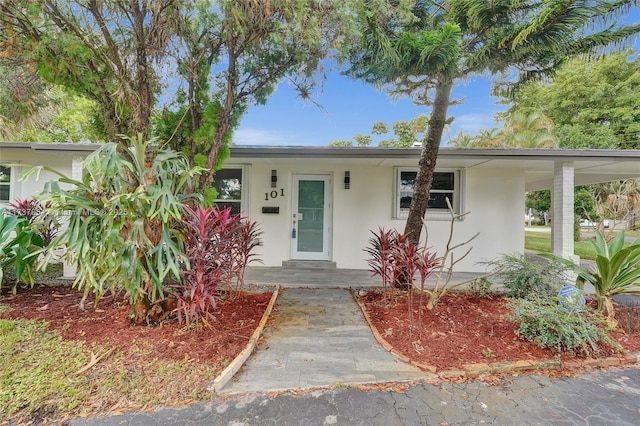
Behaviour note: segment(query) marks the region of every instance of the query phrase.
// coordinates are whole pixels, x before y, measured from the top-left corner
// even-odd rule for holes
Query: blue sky
[[[235,131],[234,142],[240,145],[326,145],[335,140],[351,140],[356,133],[369,134],[374,123],[380,121],[388,123],[390,127],[397,120],[410,120],[417,115],[429,113],[429,108],[415,105],[408,99],[404,98],[394,102],[384,91],[380,92],[373,87],[351,79],[336,72],[330,72],[321,92],[316,93],[314,98],[323,108],[299,99],[296,92],[285,83],[281,84],[265,106],[252,106],[242,119],[240,127]],[[465,99],[463,103],[449,107],[449,115],[456,118],[443,138],[444,142],[461,128],[472,135],[480,129],[494,127],[494,116],[496,112],[506,109],[506,105],[495,105],[498,99],[490,96],[490,84],[486,79],[478,78],[470,83],[455,88],[453,97]]]
[[[297,93],[286,83],[282,83],[264,106],[252,106],[244,116],[239,127],[234,134],[234,143],[241,145],[308,145],[323,146],[337,140],[352,140],[356,133],[370,134],[372,125],[379,121],[386,122],[390,127],[396,120],[409,120],[421,114],[429,114],[429,108],[414,105],[411,101],[405,98],[394,102],[386,93],[342,75],[338,72],[329,72],[322,91],[315,94],[314,98],[323,108],[319,108],[311,103],[303,101],[297,97]],[[497,104],[498,98],[490,97],[490,82],[487,78],[477,77],[469,82],[454,88],[453,97],[465,101],[449,108],[449,116],[456,118],[443,136],[443,144],[461,129],[470,134],[474,134],[479,130],[495,127],[494,116],[497,112],[505,110],[509,106]],[[628,23],[637,23],[640,19],[640,11],[634,8],[624,21]],[[632,45],[640,52],[640,39]]]

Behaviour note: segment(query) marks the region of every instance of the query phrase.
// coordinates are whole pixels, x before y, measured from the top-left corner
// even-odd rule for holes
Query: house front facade
[[[217,204],[228,207],[259,223],[263,232],[258,254],[266,266],[279,266],[290,260],[329,262],[346,269],[367,269],[366,247],[372,231],[381,227],[403,231],[412,193],[421,148],[279,147],[234,146],[223,169],[216,174]],[[573,185],[640,177],[640,151],[538,150],[477,150],[440,148],[423,234],[424,243],[438,254],[443,254],[451,231],[451,215],[447,207],[448,199],[456,214],[469,213],[453,222],[453,244],[460,243],[479,235],[453,257],[459,258],[471,246],[471,251],[455,268],[461,272],[479,272],[485,269],[482,263],[505,254],[522,253],[524,249],[523,215],[525,191],[551,188],[553,193],[553,251],[566,257],[573,255]],[[20,182],[18,165],[47,165],[78,179],[81,175],[83,158],[97,147],[92,144],[34,144],[0,143],[0,165],[4,178],[0,179],[1,203],[38,194],[47,180],[56,176],[43,173],[37,181],[35,176]]]

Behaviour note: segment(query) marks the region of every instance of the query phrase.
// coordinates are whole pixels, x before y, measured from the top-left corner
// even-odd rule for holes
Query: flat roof
[[[322,158],[418,158],[422,147],[396,148],[363,147],[307,146],[273,146],[251,145],[236,145],[230,147],[232,157],[239,158],[307,158],[311,157]],[[617,161],[640,161],[640,150],[611,150],[575,149],[472,149],[445,147],[440,147],[438,158],[486,159],[512,159],[581,161],[588,160],[598,161],[615,159]],[[100,147],[100,143],[42,143],[20,142],[0,142],[0,150],[9,149],[21,149],[67,151],[93,151]]]
[[[469,149],[441,147],[438,154],[438,168],[491,169],[519,169],[525,173],[525,191],[552,188],[555,163],[564,161],[573,163],[575,185],[581,185],[634,178],[640,178],[640,150],[538,149]],[[227,162],[231,164],[246,163],[264,164],[309,162],[316,161],[330,161],[346,167],[355,164],[379,167],[385,166],[416,167],[422,147],[400,148],[312,146],[230,146],[232,156]],[[0,159],[2,151],[9,150],[55,151],[61,154],[85,154],[98,148],[102,144],[90,143],[34,143],[0,142]]]

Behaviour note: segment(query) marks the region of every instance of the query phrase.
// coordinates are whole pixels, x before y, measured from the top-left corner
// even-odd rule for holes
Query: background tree
[[[498,137],[505,148],[557,148],[558,146],[556,138],[553,131],[553,123],[549,118],[538,112],[533,111],[527,114],[521,113],[515,113],[510,115],[502,130],[499,132]]]
[[[389,130],[388,124],[380,121],[373,124],[371,132],[369,135],[358,134],[354,135],[353,139],[358,146],[368,146],[372,144],[376,136],[378,140],[377,147],[410,147],[420,143],[427,127],[428,119],[427,115],[422,114],[413,118],[409,121],[403,120],[398,120],[392,124],[392,128],[394,137],[380,138],[383,136],[388,136]],[[353,141],[343,140],[339,140],[330,143],[329,146],[354,146]]]
[[[0,81],[0,139],[12,141],[62,142],[77,142],[81,140],[101,141],[104,137],[94,117],[95,104],[85,98],[72,94],[67,93],[62,87],[48,84],[41,80],[35,70],[23,64],[15,63],[0,67],[0,74],[4,76]]]
[[[592,60],[587,57],[574,58],[561,67],[552,80],[527,84],[514,94],[513,98],[507,98],[504,102],[513,103],[507,113],[501,114],[502,118],[515,114],[542,113],[553,121],[560,148],[583,148],[636,149],[640,148],[640,71],[640,57],[630,48]]]
[[[548,222],[549,216],[549,212],[551,208],[551,195],[550,190],[541,190],[539,191],[535,191],[527,192],[525,196],[525,207],[527,211],[531,209],[532,210],[542,216],[544,221],[545,226]]]
[[[428,2],[418,1],[407,6],[407,2],[368,2],[359,12],[362,37],[350,46],[353,66],[346,73],[380,87],[388,86],[397,96],[408,95],[418,104],[431,106],[431,112],[416,179],[413,197],[405,229],[412,243],[419,241],[433,175],[445,125],[449,122],[448,111],[453,86],[476,76],[490,75],[499,77],[496,84],[506,90],[513,90],[523,84],[538,77],[548,76],[560,67],[568,57],[591,52],[600,47],[621,43],[640,30],[640,25],[616,25],[615,18],[636,5],[635,1],[567,1],[545,0],[488,2],[481,0],[442,0]]]
[[[363,147],[371,145],[372,139],[370,135],[357,134],[353,136],[355,141],[356,141],[357,145]]]
[[[157,134],[163,142],[188,153],[191,163],[207,167],[198,184],[202,190],[208,186],[216,169],[227,155],[232,131],[248,104],[265,102],[278,83],[289,77],[304,97],[309,97],[316,71],[329,50],[339,46],[344,35],[348,2],[308,1],[303,7],[297,2],[282,0],[263,1],[245,0],[184,0],[113,0],[105,1],[7,0],[0,3],[0,39],[6,56],[34,66],[45,81],[62,86],[97,102],[106,136],[113,141],[119,134],[134,135],[140,133],[145,138],[152,134],[154,108],[163,100],[165,107],[157,117]]]
[[[383,122],[380,121],[373,124],[371,133],[375,135],[383,135],[389,132],[389,128],[387,123]]]

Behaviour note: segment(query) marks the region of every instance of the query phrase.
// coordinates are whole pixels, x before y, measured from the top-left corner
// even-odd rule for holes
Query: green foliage
[[[420,176],[431,176],[436,166],[437,151],[441,145],[445,127],[450,121],[448,114],[453,87],[479,76],[497,76],[495,86],[510,95],[529,81],[550,76],[570,58],[582,54],[592,54],[602,48],[621,45],[640,32],[640,25],[616,23],[616,18],[637,6],[637,1],[627,0],[615,3],[583,2],[569,7],[556,0],[544,0],[536,2],[489,2],[482,0],[449,0],[439,2],[368,2],[367,6],[358,10],[360,37],[348,41],[346,48],[352,60],[351,67],[345,72],[350,76],[381,87],[388,86],[391,94],[397,97],[408,95],[417,105],[431,105],[431,114],[420,160]],[[429,178],[416,182],[414,197],[404,230],[413,242],[419,241],[431,183]]]
[[[39,201],[34,199],[17,199],[8,204],[11,214],[25,218],[28,222],[31,229],[42,237],[43,247],[47,247],[58,232],[60,225],[57,218]]]
[[[155,152],[151,142],[130,138],[128,149],[113,143],[106,144],[86,158],[83,164],[86,171],[82,181],[76,181],[63,176],[57,181],[49,182],[45,187],[45,201],[51,203],[51,210],[68,213],[68,225],[52,242],[46,258],[51,258],[55,249],[64,248],[69,261],[77,265],[78,271],[75,285],[84,290],[85,297],[91,292],[98,298],[108,291],[125,290],[131,304],[152,303],[164,297],[164,280],[169,277],[180,278],[180,264],[183,259],[181,239],[171,225],[182,213],[185,186],[201,172],[196,168],[190,169],[186,158],[172,150],[159,150]]]
[[[13,268],[16,279],[13,288],[14,293],[18,282],[20,280],[30,285],[34,284],[32,269],[37,259],[35,255],[43,246],[43,240],[40,234],[31,229],[28,221],[23,217],[6,214],[5,209],[0,209],[0,288],[3,281],[4,271],[11,267]]]
[[[467,288],[467,292],[475,297],[482,298],[490,298],[493,296],[493,292],[491,288],[494,284],[488,278],[484,277],[472,280],[469,284]]]
[[[598,219],[598,215],[596,212],[596,206],[595,202],[594,197],[587,188],[583,187],[576,187],[574,193],[574,211],[575,215],[579,218],[584,218],[595,221]]]
[[[509,303],[513,313],[509,319],[517,324],[516,333],[519,337],[539,345],[543,348],[549,348],[557,353],[567,353],[571,355],[596,356],[601,352],[603,346],[619,348],[618,344],[609,335],[606,328],[606,322],[602,316],[592,311],[586,306],[579,312],[572,312],[561,305],[557,298],[512,299]]]
[[[427,129],[429,116],[424,113],[413,118],[409,121],[403,120],[398,120],[392,124],[392,128],[394,137],[381,139],[381,138],[389,133],[389,126],[384,122],[377,122],[373,124],[370,135],[359,134],[355,134],[352,140],[339,140],[331,142],[328,146],[370,146],[374,142],[374,136],[377,136],[377,147],[410,147],[421,142]]]
[[[542,190],[538,191],[531,191],[526,193],[525,198],[525,209],[532,209],[537,212],[541,213],[548,212],[551,207],[551,194],[550,190]]]
[[[581,288],[585,281],[593,285],[598,303],[598,308],[607,312],[609,319],[613,324],[614,310],[611,299],[615,294],[627,293],[640,294],[640,238],[629,245],[625,246],[624,232],[619,232],[615,238],[608,244],[600,232],[596,230],[596,240],[590,242],[595,253],[595,269],[586,268],[564,259],[551,255],[544,255],[544,257],[561,262],[574,271],[578,276],[578,283]]]
[[[354,139],[356,142],[358,146],[364,147],[368,146],[372,143],[372,139],[370,135],[356,134],[355,136],[354,134]]]
[[[531,83],[523,87],[515,96],[514,103],[508,114],[519,112],[541,111],[555,122],[557,136],[562,148],[612,148],[627,149],[640,147],[640,114],[637,109],[640,99],[640,59],[634,50],[628,49],[620,52],[615,52],[595,60],[585,57],[580,57],[569,61],[560,68],[551,82]]]
[[[344,147],[351,147],[353,146],[353,142],[349,140],[339,140],[329,143],[329,146]]]
[[[28,320],[10,320],[0,319],[0,417],[6,418],[19,411],[30,413],[36,409],[52,404],[60,411],[70,411],[82,404],[89,387],[86,377],[73,374],[84,366],[88,360],[80,343],[63,341],[60,336],[49,331],[46,323]]]
[[[497,270],[509,297],[520,298],[543,297],[549,297],[555,295],[562,286],[562,278],[567,269],[562,263],[558,262],[535,261],[528,258],[524,255],[506,255],[501,258],[486,263]]]

